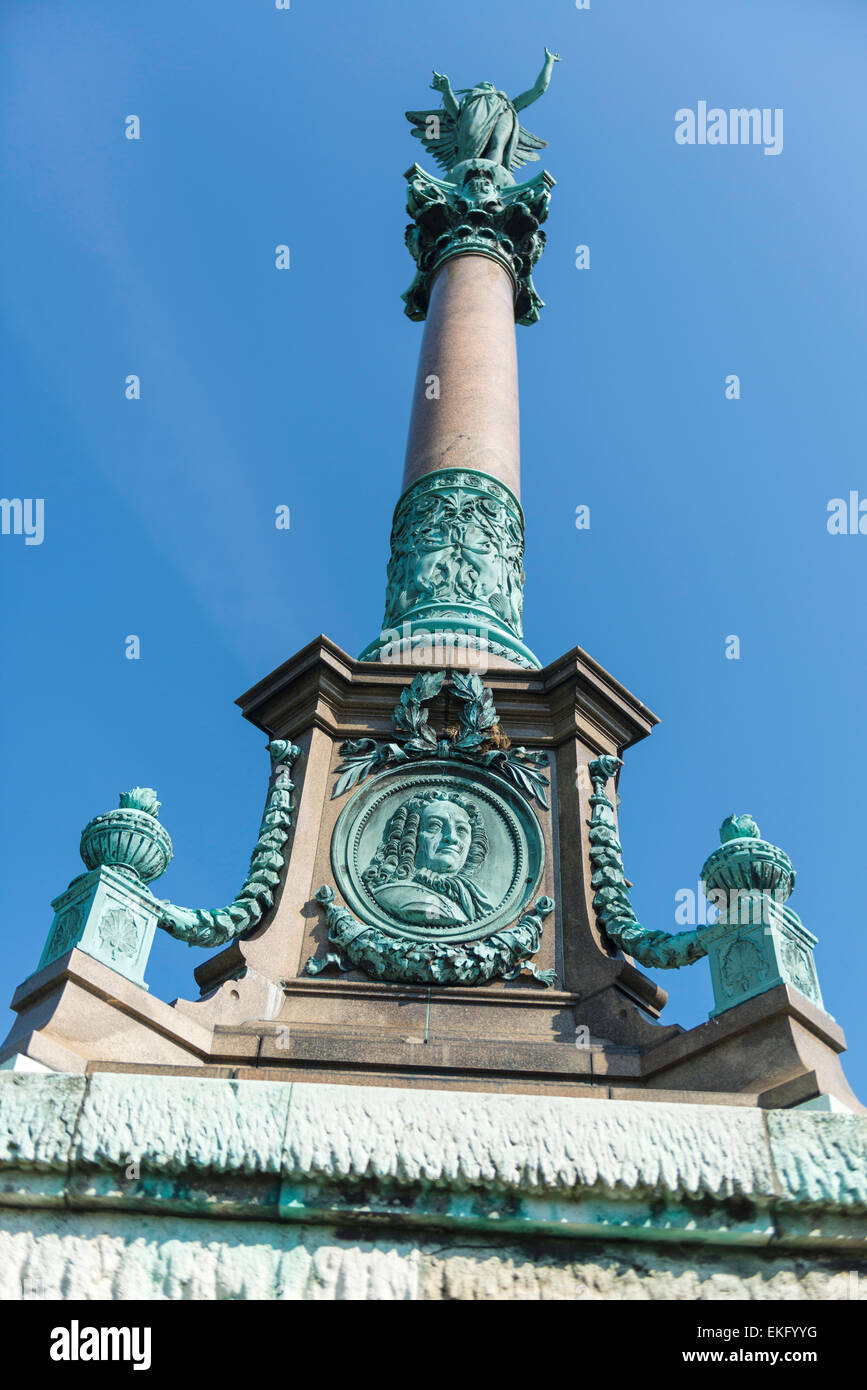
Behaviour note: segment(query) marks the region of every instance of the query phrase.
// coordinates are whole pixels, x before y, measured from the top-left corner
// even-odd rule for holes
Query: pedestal
[[[52,904],[55,915],[37,971],[42,969],[75,947],[111,968],[128,980],[146,989],[144,972],[156,927],[158,913],[152,894],[131,875],[106,866],[79,876]]]

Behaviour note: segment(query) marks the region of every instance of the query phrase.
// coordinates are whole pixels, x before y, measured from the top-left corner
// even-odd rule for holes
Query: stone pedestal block
[[[41,970],[75,946],[146,990],[144,973],[156,928],[158,908],[151,893],[132,875],[107,866],[102,866],[75,879],[64,892],[52,902],[55,915],[37,970]]]
[[[790,984],[820,1009],[822,1002],[813,956],[817,938],[808,931],[794,912],[764,894],[740,894],[737,905],[701,934],[702,943],[707,950],[714,992],[715,1006],[709,1016],[713,1018],[733,1007],[780,984]]]

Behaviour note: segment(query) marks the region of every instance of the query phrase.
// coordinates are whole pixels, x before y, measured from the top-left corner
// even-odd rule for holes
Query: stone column
[[[433,281],[416,379],[402,487],[403,493],[425,475],[442,468],[478,470],[502,482],[519,499],[520,489],[519,402],[514,312],[515,282],[503,266],[491,258],[476,254],[464,254],[444,262]]]
[[[484,652],[485,664],[539,669],[539,661],[522,640],[524,521],[519,499],[520,475],[518,380],[514,322],[535,323],[542,305],[530,276],[545,242],[539,225],[546,217],[552,179],[544,172],[527,184],[516,185],[510,173],[484,159],[456,166],[448,183],[433,179],[416,165],[409,172],[408,210],[415,221],[406,238],[419,270],[405,298],[407,315],[426,322],[414,393],[401,497],[394,515],[383,630],[360,659],[414,665],[474,665],[476,653]]]

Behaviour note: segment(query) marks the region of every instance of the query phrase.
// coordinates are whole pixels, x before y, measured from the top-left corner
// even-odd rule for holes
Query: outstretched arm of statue
[[[559,54],[552,54],[546,47],[544,64],[538,78],[532,87],[514,99],[512,105],[518,110],[525,108],[542,96],[547,89],[550,81],[554,63],[560,61]]]
[[[434,71],[431,86],[433,90],[437,91],[441,94],[444,109],[456,120],[459,114],[459,105],[451,87],[449,77]]]

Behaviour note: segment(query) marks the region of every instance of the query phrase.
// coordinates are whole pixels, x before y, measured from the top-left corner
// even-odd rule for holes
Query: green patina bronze
[[[649,930],[640,924],[632,908],[612,806],[604,787],[621,765],[620,759],[605,755],[587,765],[593,787],[589,832],[594,910],[610,941],[646,967],[669,969],[690,964],[708,955],[716,1003],[711,1018],[782,983],[793,986],[819,1007],[823,1007],[812,954],[816,941],[785,902],[794,887],[795,871],[785,852],[761,838],[758,826],[750,815],[727,817],[720,830],[721,847],[708,858],[700,874],[709,902],[721,911],[713,924],[679,933]]]
[[[418,267],[412,283],[403,296],[406,315],[416,322],[426,319],[433,276],[445,262],[460,254],[481,254],[500,263],[510,275],[514,286],[516,323],[527,326],[538,321],[544,302],[533,285],[532,273],[545,248],[545,234],[541,227],[548,215],[551,191],[556,181],[544,170],[534,180],[518,185],[501,183],[502,169],[478,158],[457,169],[461,181],[452,183],[434,178],[415,163],[408,172],[407,211],[413,221],[406,234],[406,244]]]
[[[292,824],[293,795],[294,785],[290,776],[291,765],[299,755],[298,747],[284,740],[273,740],[268,746],[274,769],[265,811],[246,879],[236,898],[224,909],[187,909],[162,901],[157,925],[173,936],[192,945],[207,947],[221,945],[251,930],[259,924],[265,912],[273,906],[275,893],[284,865],[284,850]]]
[[[158,877],[166,870],[172,857],[171,839],[156,817],[161,805],[152,789],[137,787],[119,797],[119,808],[98,816],[89,822],[82,833],[80,845],[81,857],[90,870],[109,864],[145,884]]]
[[[482,940],[464,942],[458,945],[432,940],[424,943],[405,939],[359,921],[344,907],[334,903],[334,889],[325,884],[314,896],[325,909],[330,943],[335,949],[318,959],[311,957],[307,964],[308,973],[316,975],[331,965],[343,971],[358,969],[375,979],[403,983],[477,985],[497,978],[511,980],[526,972],[546,986],[554,984],[554,970],[540,971],[529,958],[539,949],[542,931],[542,919],[554,909],[553,899],[543,897],[538,899],[533,910],[524,914],[515,925]]]
[[[383,629],[379,638],[365,649],[360,659],[387,662],[411,659],[426,660],[425,646],[435,646],[447,632],[451,644],[487,651],[529,669],[539,669],[539,661],[522,640],[524,521],[521,505],[508,487],[482,472],[443,468],[422,478],[404,493],[396,508],[392,530]]]
[[[441,469],[420,479],[401,497],[394,516],[383,631],[361,654],[362,661],[437,663],[448,660],[444,649],[478,650],[533,671],[541,664],[522,640],[524,521],[519,501],[504,483],[479,470]],[[405,237],[418,271],[404,297],[407,313],[414,321],[426,318],[433,277],[449,259],[466,254],[484,255],[500,264],[512,278],[517,322],[528,324],[537,321],[542,304],[531,275],[545,247],[544,221],[554,181],[546,171],[518,186],[511,171],[534,159],[545,143],[522,128],[517,113],[545,92],[557,57],[546,49],[544,66],[534,86],[513,100],[486,81],[455,95],[447,78],[435,72],[433,86],[442,96],[442,108],[406,113],[417,135],[448,177],[436,178],[416,164],[408,171],[407,211],[413,220]]]
[[[81,834],[80,854],[89,871],[72,880],[65,892],[52,902],[54,917],[37,970],[41,969],[75,947],[146,989],[143,977],[160,909],[146,885],[165,871],[173,855],[170,837],[156,817],[161,806],[153,789],[137,787],[119,797],[119,807],[92,819]]]
[[[786,903],[795,885],[795,871],[786,852],[762,839],[752,816],[728,817],[720,829],[721,846],[707,860],[700,873],[709,901],[720,908],[719,918],[700,933],[709,957],[715,1000],[712,1017],[780,984],[791,985],[819,1008],[823,1007],[813,955],[816,940]]]
[[[220,945],[256,927],[272,904],[284,861],[284,850],[292,822],[292,789],[289,770],[299,751],[296,746],[279,739],[269,744],[274,771],[266,808],[247,877],[236,899],[227,908],[190,910],[156,899],[146,885],[163,873],[172,857],[171,839],[156,817],[161,806],[152,788],[135,788],[120,797],[120,807],[92,819],[82,832],[80,853],[89,871],[75,879],[52,904],[55,913],[38,968],[42,968],[75,946],[146,989],[143,975],[157,925],[190,945],[209,947]]]
[[[521,126],[518,113],[546,91],[556,57],[546,49],[544,66],[534,86],[513,100],[486,81],[461,91],[459,102],[446,76],[434,72],[433,89],[442,94],[442,108],[406,113],[415,134],[449,177],[445,180],[434,178],[416,164],[406,174],[409,183],[407,209],[414,222],[407,230],[407,245],[417,264],[417,275],[404,297],[408,317],[419,321],[426,316],[433,276],[446,259],[469,252],[485,255],[504,265],[515,286],[515,318],[521,325],[537,322],[543,302],[533,286],[531,274],[544,249],[545,235],[539,228],[547,216],[553,179],[544,171],[533,180],[517,186],[511,171],[539,158],[537,151],[547,144]]]
[[[631,904],[628,885],[623,871],[622,848],[617,837],[614,808],[605,791],[606,784],[622,764],[617,757],[604,755],[589,762],[588,769],[593,788],[590,800],[592,811],[589,826],[590,857],[592,868],[593,905],[599,922],[612,943],[647,967],[678,968],[702,957],[707,953],[694,930],[676,934],[646,929],[638,921]]]
[[[543,917],[554,908],[546,896],[531,904],[544,864],[544,839],[531,803],[534,798],[546,807],[545,755],[510,749],[500,730],[491,693],[476,674],[453,673],[450,689],[460,703],[460,725],[437,737],[423,705],[444,690],[445,672],[416,674],[395,709],[392,723],[405,742],[379,743],[371,739],[345,742],[332,798],[354,792],[337,820],[331,843],[332,868],[346,906],[335,903],[335,889],[325,884],[315,896],[325,908],[331,951],[307,964],[308,973],[317,974],[329,966],[360,969],[377,979],[430,984],[479,984],[495,978],[514,979],[524,970],[544,984],[553,984],[554,971],[540,971],[529,959],[539,948]]]
[[[37,970],[40,970],[75,947],[146,989],[144,974],[156,928],[158,905],[149,891],[135,875],[111,865],[102,865],[72,880],[66,891],[52,902],[54,917]]]
[[[459,103],[446,75],[434,72],[431,87],[442,95],[442,108],[406,113],[414,128],[413,132],[444,170],[449,173],[462,162],[482,158],[509,171],[539,157],[536,151],[546,146],[546,142],[526,131],[520,124],[518,113],[543,95],[549,84],[554,64],[560,58],[546,49],[543,67],[534,85],[513,100],[489,82],[481,82],[469,89],[458,89],[462,99]]]

